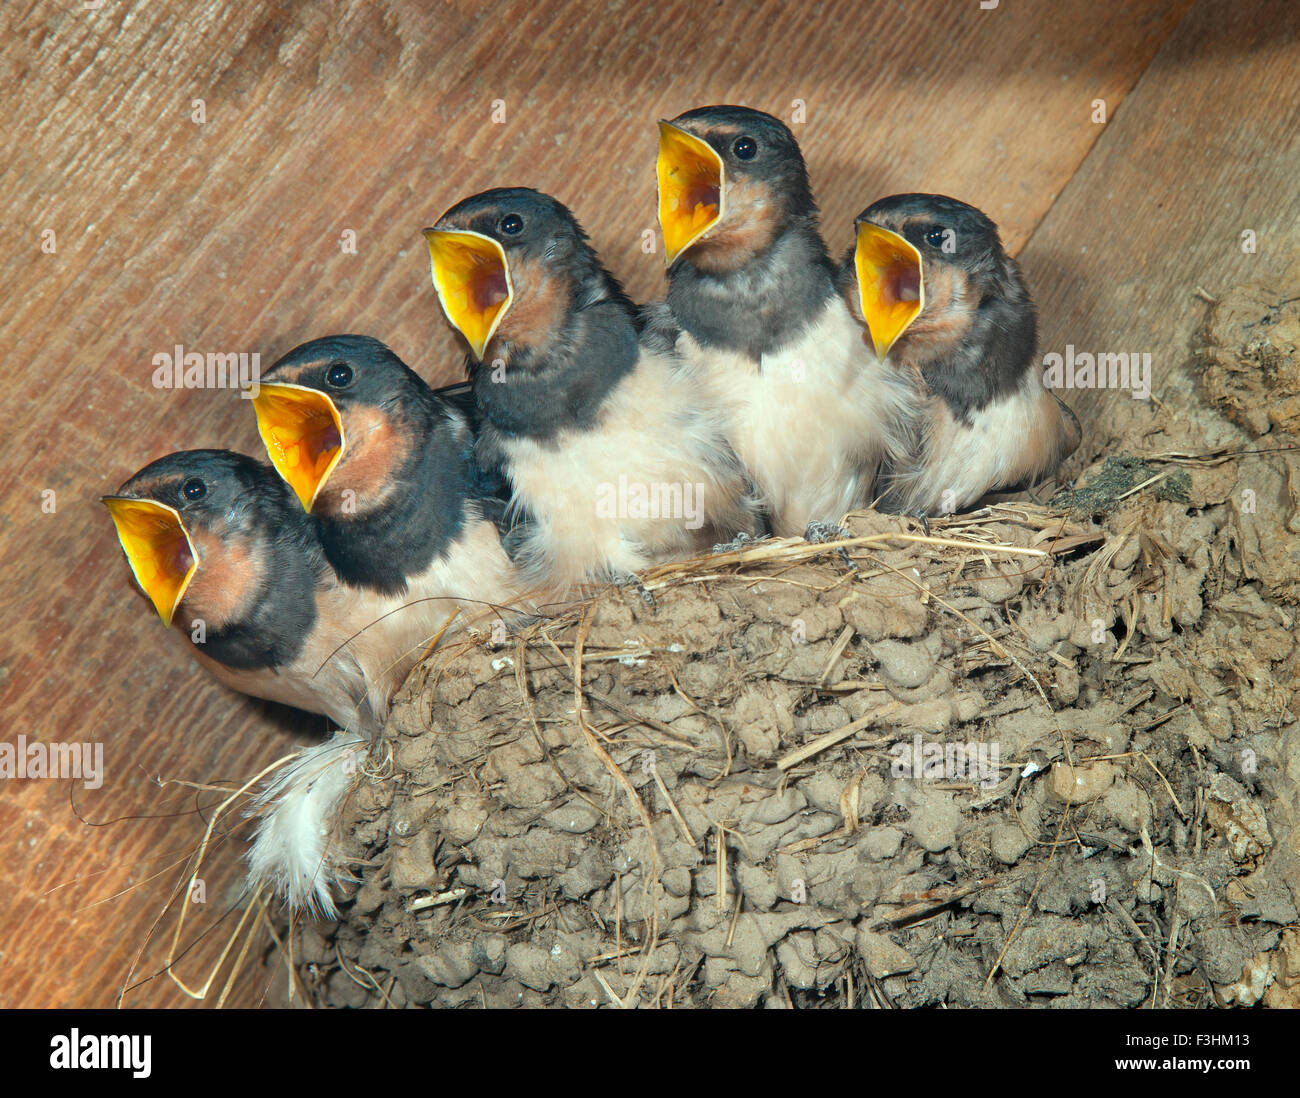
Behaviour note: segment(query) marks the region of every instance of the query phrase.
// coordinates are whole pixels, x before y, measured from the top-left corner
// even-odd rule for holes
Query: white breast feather
[[[919,458],[905,463],[891,484],[900,511],[911,514],[940,514],[946,509],[962,510],[977,502],[983,495],[1023,477],[1023,451],[1032,427],[1041,410],[1043,388],[1032,370],[1028,372],[1020,387],[1009,396],[978,411],[969,427],[955,420],[945,408],[928,418],[932,429],[923,438]]]
[[[521,437],[502,440],[514,502],[529,515],[530,526],[521,549],[525,578],[565,590],[582,582],[603,580],[637,572],[652,563],[705,549],[714,528],[725,530],[727,536],[754,528],[753,508],[740,465],[724,440],[721,423],[698,384],[675,361],[643,349],[636,368],[612,390],[592,430],[567,430],[545,443]],[[638,485],[703,486],[697,501],[704,525],[692,530],[684,516],[642,516],[598,513],[598,502],[621,478]]]
[[[778,535],[801,535],[812,520],[838,522],[848,511],[866,506],[872,501],[876,469],[883,458],[904,451],[915,400],[912,385],[900,371],[879,361],[864,341],[862,329],[837,294],[791,345],[763,357],[760,367],[743,355],[700,346],[688,333],[679,337],[679,351],[707,388],[711,399],[722,415],[727,436],[757,486]]]

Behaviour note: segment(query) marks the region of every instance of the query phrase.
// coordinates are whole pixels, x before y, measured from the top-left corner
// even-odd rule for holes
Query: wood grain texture
[[[1171,447],[1156,436],[1174,428],[1180,445],[1206,449],[1246,438],[1226,421],[1198,417],[1192,431],[1210,429],[1214,437],[1183,437],[1182,413],[1197,400],[1187,364],[1207,305],[1197,288],[1217,297],[1236,284],[1279,277],[1300,258],[1300,7],[1285,0],[1270,0],[1239,8],[1199,3],[1166,44],[1111,121],[1020,257],[1037,298],[1042,319],[1040,350],[1150,353],[1153,391],[1164,407],[1115,388],[1061,393],[1085,425],[1085,442],[1069,467],[1080,469],[1138,423],[1149,429],[1152,452]],[[1242,233],[1255,233],[1255,252],[1243,252]]]
[[[95,11],[71,0],[9,0],[0,16],[0,76],[9,88],[0,197],[6,299],[0,309],[8,441],[1,451],[0,690],[5,736],[104,742],[108,775],[101,791],[76,790],[77,805],[92,820],[182,812],[90,828],[71,811],[66,783],[7,783],[0,793],[0,1005],[110,1005],[178,874],[154,875],[199,839],[193,793],[153,783],[159,773],[206,782],[247,777],[316,726],[199,680],[130,589],[108,519],[94,500],[146,462],[177,448],[221,445],[258,453],[253,415],[232,392],[155,390],[152,356],[173,349],[260,353],[264,364],[306,338],[350,329],[383,337],[432,382],[453,379],[460,367],[431,289],[420,229],[460,197],[490,185],[529,184],[553,192],[579,212],[608,263],[639,298],[659,293],[662,258],[641,252],[642,231],[654,228],[654,120],[706,102],[745,102],[789,118],[795,99],[807,105],[799,127],[834,249],[848,247],[852,216],[877,196],[904,189],[948,191],[986,208],[1018,249],[1066,189],[1095,142],[1116,134],[1089,121],[1096,97],[1123,123],[1125,96],[1187,13],[1192,0],[1131,2],[1108,12],[1091,0],[1040,5],[842,0],[821,4],[663,0],[655,4],[343,2],[310,4],[108,0]],[[1235,49],[1165,51],[1164,79],[1209,87],[1216,63],[1232,71],[1213,104],[1178,115],[1172,160],[1191,161],[1216,141],[1215,118],[1239,111],[1222,156],[1243,159],[1279,132],[1280,118],[1256,118],[1242,87],[1276,88],[1279,54],[1250,48],[1250,5],[1233,5],[1226,36]],[[1068,323],[1049,329],[1057,339],[1105,294],[1105,267],[1049,269],[1056,248],[1043,246],[1031,272]],[[233,843],[217,854],[198,926],[215,924],[239,877]],[[1195,172],[1170,173],[1188,225],[1233,194],[1198,190]],[[1114,213],[1070,198],[1080,222],[1120,237],[1146,205]],[[184,1001],[161,979],[126,997],[134,1005]],[[212,955],[216,934],[185,959],[187,973]],[[265,979],[240,984],[237,1001],[256,1002]],[[1250,172],[1224,168],[1224,184],[1251,188]],[[345,229],[356,233],[356,255],[339,247]],[[44,230],[54,230],[57,251],[41,252]],[[490,121],[495,100],[505,103],[505,124]],[[55,492],[56,513],[41,511],[44,491]],[[207,121],[191,120],[199,98]]]

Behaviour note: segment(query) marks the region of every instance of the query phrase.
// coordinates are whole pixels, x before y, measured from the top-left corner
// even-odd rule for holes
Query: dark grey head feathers
[[[834,270],[819,231],[819,217],[802,152],[790,128],[770,114],[744,107],[721,105],[694,109],[675,118],[672,123],[708,143],[723,161],[727,186],[722,221],[678,257],[669,270],[668,303],[678,324],[703,346],[735,351],[756,360],[793,342],[835,292]]]
[[[973,206],[944,195],[910,193],[883,198],[859,214],[857,222],[868,222],[901,234],[921,252],[927,287],[925,308],[891,350],[891,357],[911,361],[961,420],[969,422],[972,413],[1015,390],[1033,364],[1037,335],[1036,311],[1017,262],[1006,254],[994,222]],[[853,276],[853,255],[851,250],[841,271],[845,278]]]
[[[470,365],[474,393],[485,422],[504,435],[547,439],[566,428],[581,428],[592,422],[608,392],[634,367],[638,356],[638,312],[616,279],[604,268],[576,217],[558,200],[534,190],[518,187],[489,190],[461,201],[439,220],[437,228],[476,231],[501,243],[517,294],[488,348],[487,362]]]

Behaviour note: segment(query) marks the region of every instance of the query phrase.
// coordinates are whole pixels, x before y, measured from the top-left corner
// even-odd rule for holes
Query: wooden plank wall
[[[103,742],[108,776],[100,791],[75,790],[79,819],[64,783],[10,782],[0,789],[0,1005],[111,1005],[177,877],[168,867],[202,835],[193,791],[156,785],[158,774],[208,782],[246,777],[312,732],[316,724],[231,695],[198,678],[131,591],[107,518],[94,500],[144,463],[172,449],[203,445],[259,451],[249,408],[231,393],[153,389],[153,356],[173,348],[277,355],[312,336],[351,329],[383,337],[433,383],[454,378],[457,358],[432,294],[419,230],[459,197],[491,185],[528,184],[553,192],[579,212],[608,263],[642,299],[659,292],[662,257],[641,252],[642,230],[654,227],[654,120],[706,102],[744,102],[788,118],[800,100],[807,118],[799,127],[834,249],[849,245],[851,216],[877,196],[905,189],[948,191],[984,207],[1026,258],[1043,301],[1045,342],[1140,339],[1174,349],[1200,260],[1235,277],[1244,266],[1198,232],[1228,233],[1241,217],[1295,240],[1295,103],[1294,15],[1286,4],[1174,0],[1023,2],[837,0],[799,5],[763,0],[607,5],[550,0],[428,5],[413,0],[261,3],[9,0],[0,16],[0,74],[10,89],[0,190],[5,300],[0,310],[7,439],[0,451],[0,694],[5,738]],[[218,850],[197,928],[213,927],[235,895],[235,847]],[[133,1005],[183,1002],[170,982],[155,979],[125,997]],[[181,963],[193,975],[225,936],[220,927]],[[231,1001],[258,1002],[261,986],[245,980]],[[1079,405],[1090,428],[1106,413],[1092,400]],[[136,969],[154,972],[162,954],[154,944]],[[1106,100],[1109,123],[1093,122],[1095,99]],[[339,246],[347,229],[356,234],[355,255]]]
[[[1150,453],[1175,448],[1206,449],[1246,439],[1226,422],[1209,424],[1200,416],[1190,434],[1182,414],[1197,401],[1187,363],[1208,305],[1203,294],[1219,297],[1234,284],[1300,276],[1300,92],[1300,6],[1283,0],[1240,7],[1200,2],[1184,20],[1119,109],[1020,255],[1041,307],[1041,349],[1150,353],[1154,401],[1134,400],[1130,392],[1108,389],[1065,394],[1091,430],[1072,467],[1081,467],[1138,424],[1147,432]],[[1243,250],[1243,232],[1253,231],[1253,250]]]

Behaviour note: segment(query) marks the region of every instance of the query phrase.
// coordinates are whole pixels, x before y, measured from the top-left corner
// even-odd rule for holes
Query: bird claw
[[[931,536],[931,531],[927,515],[924,511],[914,516],[920,523],[926,536]]]
[[[741,530],[731,541],[714,544],[711,551],[715,554],[719,554],[743,550],[752,547],[762,540]]]
[[[805,540],[810,543],[817,544],[846,539],[852,536],[850,532],[837,524],[814,520],[808,524],[804,534]],[[844,547],[839,547],[835,552],[849,568],[856,571],[857,565],[848,554]]]
[[[653,608],[656,604],[652,592],[647,588],[639,577],[630,573],[621,573],[614,576],[613,581],[620,589],[630,587],[635,588],[641,598],[648,606]]]
[[[809,523],[804,534],[805,540],[811,543],[822,543],[850,538],[851,534],[848,530],[834,523],[814,520]]]

